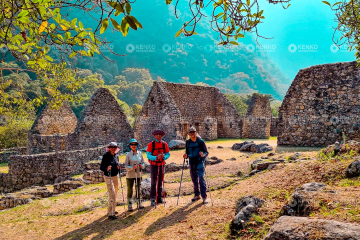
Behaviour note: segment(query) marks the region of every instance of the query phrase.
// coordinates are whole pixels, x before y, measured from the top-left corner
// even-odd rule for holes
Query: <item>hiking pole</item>
[[[121,165],[119,165],[120,169],[119,168],[120,183],[122,191],[122,194],[124,206],[124,210],[125,216],[126,218],[126,209],[125,205],[126,205],[124,198],[124,195],[122,181],[121,176],[122,172]]]
[[[111,167],[109,172],[108,170],[108,175],[110,184],[110,188],[112,192],[113,186],[112,186],[111,171]],[[113,200],[111,196],[110,197],[110,192],[108,189],[109,200],[110,198],[111,209],[113,205]]]
[[[135,170],[135,194],[137,201],[137,210],[139,210],[139,202],[138,187],[138,183],[137,179],[138,175],[138,170],[137,172],[139,165],[135,164],[135,166],[137,166]]]
[[[141,206],[141,174],[142,170],[143,169],[139,168],[140,174],[140,179],[139,177],[140,183],[137,184],[139,184],[138,187],[139,198],[138,199],[138,205]],[[138,175],[137,176],[138,178]]]
[[[208,184],[209,182],[207,177],[206,168],[206,161],[204,158],[204,168],[205,178],[206,184],[209,190],[210,199],[213,207],[213,201],[211,195],[211,190],[209,185]]]
[[[158,183],[159,179],[160,167],[159,163],[157,163],[158,169],[157,177],[156,186],[156,194],[155,205],[155,209],[157,205],[158,191]]]
[[[164,181],[165,169],[165,162],[163,162],[162,166],[163,172],[162,170],[163,178],[163,190],[162,188],[163,192],[164,204],[164,208],[166,206],[165,193]]]
[[[184,158],[182,171],[180,183],[178,197],[177,201],[177,205],[178,205],[180,194],[182,181],[184,168],[185,164],[185,160],[187,159]]]

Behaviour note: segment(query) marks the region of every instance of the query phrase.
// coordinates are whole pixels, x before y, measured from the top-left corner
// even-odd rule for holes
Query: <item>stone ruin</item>
[[[31,129],[28,131],[27,146],[27,153],[31,154],[63,150],[65,150],[65,139],[67,134],[73,132],[76,126],[77,119],[74,113],[66,101],[64,101],[59,109],[52,108],[50,105],[46,105],[37,117],[34,122]]]
[[[289,88],[279,111],[279,122],[278,124],[280,133],[278,137],[278,145],[283,146],[326,146],[332,144],[336,141],[343,142],[343,135],[348,140],[354,140],[359,141],[360,137],[360,121],[359,117],[360,107],[360,72],[356,62],[349,62],[319,65],[300,70]]]
[[[212,87],[161,82],[154,82],[153,86],[144,104],[141,112],[135,123],[135,138],[143,145],[153,140],[151,133],[156,129],[162,129],[167,133],[164,140],[168,142],[177,139],[183,140],[187,135],[188,130],[191,126],[195,126],[202,138],[209,140],[213,140],[219,137],[226,138],[242,138],[242,120],[234,107],[219,89]]]
[[[111,95],[110,91],[106,88],[99,88],[92,97],[88,105],[83,112],[77,123],[74,133],[69,134],[68,139],[69,149],[84,149],[96,147],[100,145],[105,145],[113,141],[127,143],[134,136],[133,131],[128,121],[126,116],[119,105],[114,96]]]
[[[265,138],[269,138],[270,134],[272,115],[269,98],[267,96],[263,96],[259,94],[252,94],[252,98],[247,110],[246,116],[244,120],[243,131],[243,138],[258,139]]]

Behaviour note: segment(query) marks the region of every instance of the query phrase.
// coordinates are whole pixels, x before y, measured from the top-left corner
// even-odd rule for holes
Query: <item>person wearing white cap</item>
[[[120,150],[120,148],[117,144],[116,142],[110,142],[106,148],[106,153],[103,155],[101,163],[100,168],[104,173],[104,179],[107,186],[109,198],[108,213],[108,218],[112,220],[113,220],[117,219],[115,210],[116,204],[116,198],[118,187],[118,180],[117,176],[119,172],[120,167],[117,154]]]

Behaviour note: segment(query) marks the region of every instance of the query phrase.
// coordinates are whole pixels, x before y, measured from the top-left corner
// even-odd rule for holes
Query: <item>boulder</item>
[[[273,150],[273,148],[266,143],[262,143],[264,144],[259,144],[257,145],[255,144],[250,147],[250,151],[252,152],[259,153],[263,153],[268,152]]]
[[[308,183],[303,185],[295,191],[288,203],[283,206],[281,210],[280,215],[296,216],[308,216],[312,210],[312,204],[311,204],[313,196],[313,193],[323,190],[327,185],[326,185],[322,183],[312,182],[313,183]]]
[[[168,143],[169,149],[185,149],[185,141],[181,140],[172,140]]]
[[[252,214],[258,210],[264,203],[265,202],[263,199],[253,196],[247,196],[239,199],[238,200],[236,204],[235,211],[235,216],[230,225],[230,229],[232,234],[236,234],[241,230],[245,228],[246,224],[246,223],[250,221],[252,217]]]
[[[350,164],[347,168],[345,172],[346,177],[349,178],[360,176],[360,164],[359,160],[356,160]]]
[[[302,240],[315,239],[338,240],[360,240],[360,225],[330,220],[317,219],[313,219],[305,217],[297,217],[283,216],[278,219],[270,229],[264,240]]]
[[[248,143],[244,145],[240,148],[240,151],[250,151],[251,147],[257,145],[255,143],[251,142]]]
[[[248,144],[251,144],[255,142],[252,141],[245,141],[241,143],[235,143],[232,147],[231,149],[234,150],[239,150],[244,146]]]
[[[148,178],[144,178],[141,183],[141,189],[142,199],[147,200],[151,199],[150,198],[151,184],[151,179],[149,176]],[[164,188],[165,194],[167,197],[167,193],[165,189]]]

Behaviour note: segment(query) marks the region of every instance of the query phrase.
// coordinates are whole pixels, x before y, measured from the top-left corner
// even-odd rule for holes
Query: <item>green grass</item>
[[[359,178],[351,179],[344,179],[340,182],[339,186],[341,187],[356,186],[360,186],[360,176]]]
[[[8,168],[8,163],[0,163],[0,173],[8,173],[9,167]]]

